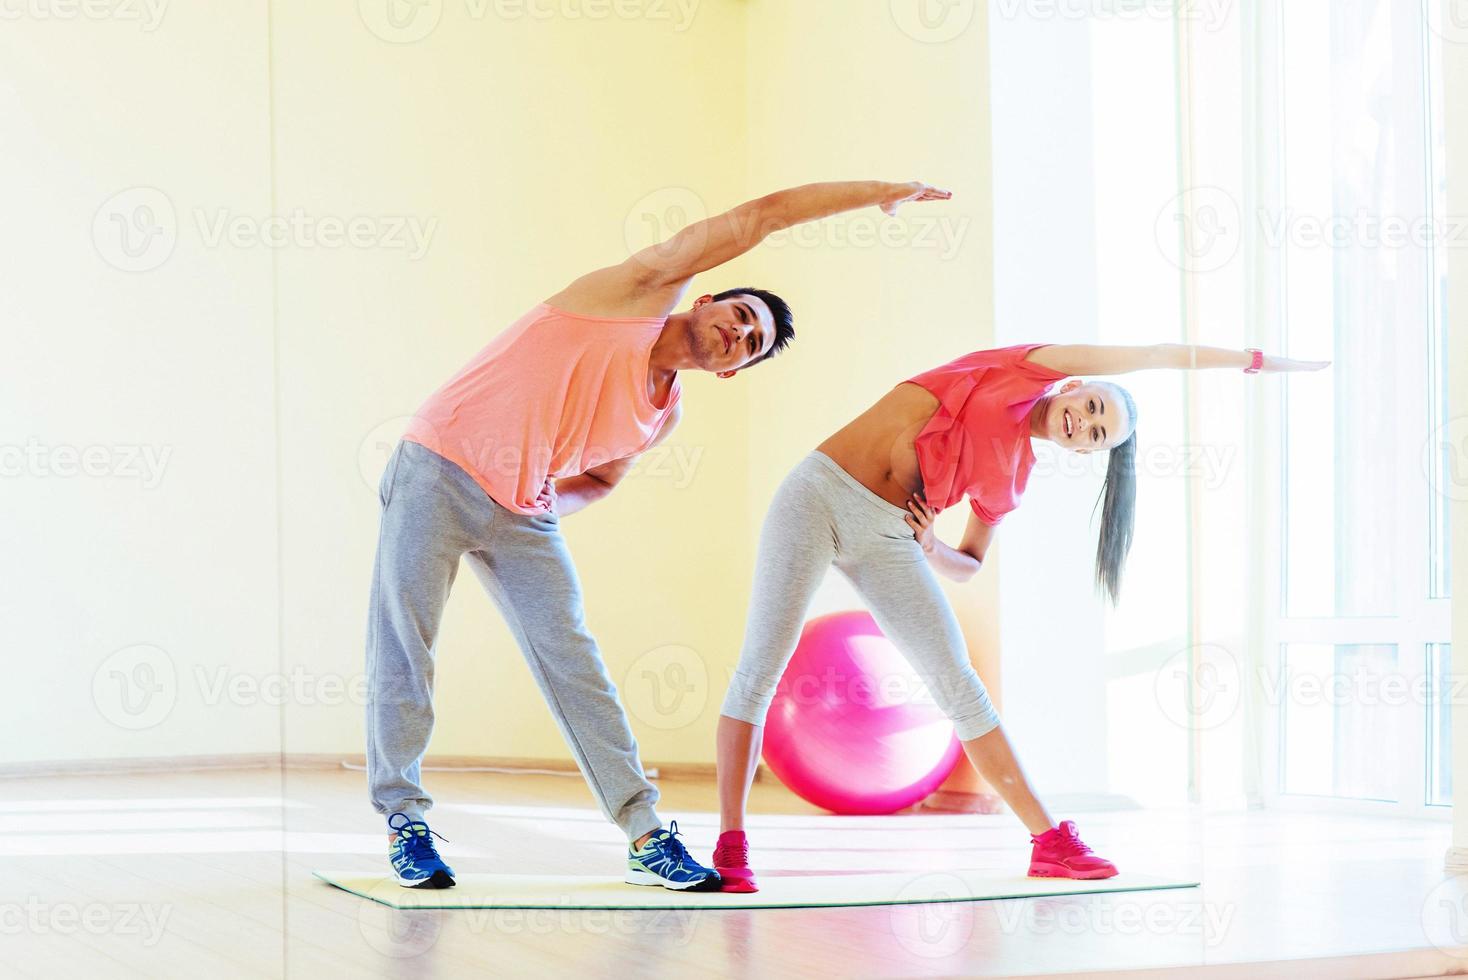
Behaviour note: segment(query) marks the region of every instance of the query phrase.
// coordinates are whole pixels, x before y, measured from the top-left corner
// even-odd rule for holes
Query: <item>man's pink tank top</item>
[[[404,436],[462,467],[501,507],[530,516],[546,510],[538,499],[548,479],[567,477],[645,450],[658,435],[682,393],[676,377],[664,405],[654,405],[648,393],[648,360],[667,318],[606,318],[571,314],[541,303],[493,340],[418,409]]]

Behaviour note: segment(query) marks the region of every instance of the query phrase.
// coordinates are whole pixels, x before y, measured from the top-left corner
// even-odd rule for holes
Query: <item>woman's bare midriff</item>
[[[888,502],[903,508],[911,496],[922,489],[921,474],[914,445],[915,440],[940,406],[938,399],[919,385],[905,382],[894,388],[870,408],[817,447],[865,487]]]

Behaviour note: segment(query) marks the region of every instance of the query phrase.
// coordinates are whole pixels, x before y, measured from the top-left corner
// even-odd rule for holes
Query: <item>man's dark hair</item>
[[[788,304],[779,296],[766,290],[750,287],[743,287],[723,291],[713,296],[712,301],[721,302],[743,295],[752,296],[762,301],[770,310],[775,328],[775,337],[768,352],[746,366],[751,367],[781,352],[794,339],[793,314]]]

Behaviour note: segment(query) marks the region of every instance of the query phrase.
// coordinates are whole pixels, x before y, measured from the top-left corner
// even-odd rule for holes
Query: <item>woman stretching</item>
[[[1088,879],[1112,877],[1118,870],[1082,843],[1072,820],[1056,825],[1027,782],[984,686],[970,662],[960,628],[933,572],[964,582],[979,571],[999,521],[1018,505],[1035,461],[1031,439],[1046,439],[1077,453],[1109,452],[1095,565],[1096,584],[1115,604],[1133,532],[1137,411],[1131,395],[1117,384],[1063,379],[1155,369],[1243,368],[1246,373],[1319,370],[1328,364],[1267,357],[1259,352],[1176,345],[1136,347],[1025,345],[973,353],[900,384],[802,461],[779,486],[762,529],[744,648],[722,709],[716,744],[722,830],[713,858],[727,891],[756,892],[743,825],[747,798],[760,754],[763,723],[781,677],[794,650],[810,599],[832,564],[850,580],[887,637],[913,663],[937,703],[953,722],[968,759],[1027,827],[1033,846],[1029,875]],[[961,543],[953,548],[934,537],[934,516],[968,496],[972,510]]]

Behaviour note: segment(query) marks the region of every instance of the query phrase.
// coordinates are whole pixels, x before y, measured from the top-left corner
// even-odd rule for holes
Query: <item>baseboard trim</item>
[[[284,769],[328,770],[345,768],[362,769],[365,764],[364,754],[258,753],[103,759],[61,760],[0,764],[0,779],[44,778],[49,777],[119,775],[253,769],[279,770]],[[577,766],[570,760],[451,755],[429,755],[424,760],[423,769],[431,771],[498,771],[534,773],[541,772],[570,775],[578,774]],[[651,778],[663,780],[713,780],[716,771],[714,764],[681,762],[663,763],[649,762],[644,764]],[[755,777],[762,778],[764,766]]]

